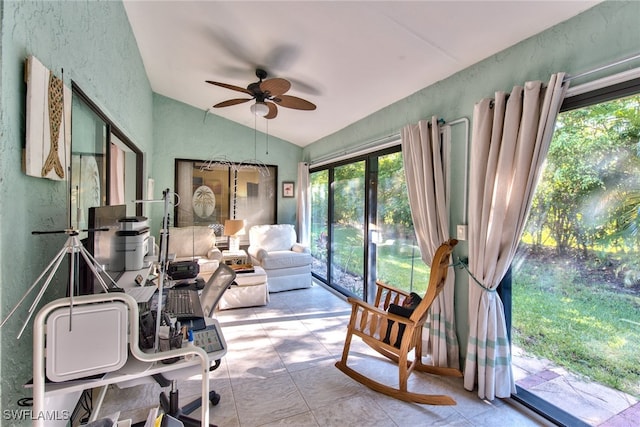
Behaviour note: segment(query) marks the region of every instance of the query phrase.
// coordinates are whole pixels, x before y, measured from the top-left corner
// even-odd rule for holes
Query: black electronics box
[[[169,263],[167,275],[173,280],[181,280],[195,278],[199,275],[199,266],[197,261],[178,261]]]

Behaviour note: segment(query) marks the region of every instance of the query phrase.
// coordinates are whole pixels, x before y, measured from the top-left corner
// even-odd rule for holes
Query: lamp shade
[[[244,220],[234,219],[225,220],[224,229],[224,236],[234,236],[245,235],[245,225]]]
[[[266,116],[269,112],[269,107],[263,102],[257,101],[255,104],[251,105],[250,109],[252,113],[258,116],[262,117]]]

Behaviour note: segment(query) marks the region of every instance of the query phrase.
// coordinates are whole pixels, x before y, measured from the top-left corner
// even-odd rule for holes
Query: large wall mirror
[[[73,99],[72,104],[72,160],[70,196],[71,222],[73,227],[79,230],[88,228],[88,212],[90,207],[113,205],[126,205],[127,215],[141,215],[142,206],[132,201],[142,198],[142,153],[101,111],[76,84],[72,82]],[[87,233],[81,233],[83,238]]]
[[[179,205],[175,208],[174,225],[179,227],[193,225],[208,225],[214,229],[218,241],[223,247],[227,240],[223,233],[225,221],[231,219],[245,220],[245,231],[254,225],[275,223],[277,208],[277,166],[260,164],[237,163],[222,160],[214,161],[175,159],[175,187],[180,199]],[[240,236],[240,245],[248,245],[248,234]]]

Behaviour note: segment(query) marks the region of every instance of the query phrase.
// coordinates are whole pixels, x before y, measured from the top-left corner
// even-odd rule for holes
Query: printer
[[[147,218],[142,216],[137,216],[133,217],[125,217],[118,220],[120,224],[120,229],[116,234],[116,257],[119,270],[139,270],[145,267],[144,258],[149,251],[149,236],[150,236]]]

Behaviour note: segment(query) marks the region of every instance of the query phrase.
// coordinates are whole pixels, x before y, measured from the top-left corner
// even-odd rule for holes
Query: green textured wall
[[[288,142],[265,134],[212,114],[207,114],[203,111],[163,96],[155,94],[154,99],[154,146],[155,154],[153,162],[155,198],[161,197],[162,191],[167,188],[174,189],[174,158],[199,159],[205,160],[222,157],[236,162],[257,160],[266,164],[278,165],[278,190],[282,181],[295,181],[297,177],[297,163],[301,160],[302,149]],[[295,199],[282,198],[279,190],[277,222],[295,224]],[[161,224],[162,209],[157,205],[153,209],[154,229],[158,229]],[[264,129],[264,123],[257,125],[258,129]]]
[[[303,159],[307,161],[368,141],[399,132],[403,126],[435,115],[449,121],[461,118],[472,119],[473,105],[482,98],[491,97],[495,91],[510,91],[513,86],[529,80],[548,81],[551,74],[557,72],[577,74],[640,52],[640,2],[628,2],[610,1],[601,4],[571,19],[520,43],[393,104],[341,130],[306,147],[303,151]],[[454,179],[451,206],[451,234],[455,237],[455,224],[463,218],[462,176],[465,139],[463,125],[453,126],[452,145]],[[461,348],[464,356],[468,334],[468,276],[462,272],[456,272],[456,316]],[[637,61],[588,77],[592,79],[640,65]],[[458,255],[468,256],[468,245],[462,241],[455,250]],[[573,86],[586,80],[572,82]]]
[[[1,13],[0,67],[2,72],[0,98],[0,285],[1,314],[3,319],[66,241],[65,235],[32,236],[31,230],[54,230],[67,228],[66,183],[26,176],[21,170],[21,156],[25,135],[25,104],[26,86],[23,79],[24,59],[32,54],[59,76],[64,68],[64,81],[69,87],[74,80],[143,151],[149,151],[152,141],[152,93],[122,3],[109,1],[80,1],[70,2],[48,1],[0,1]],[[17,409],[16,402],[19,397],[32,395],[21,386],[31,377],[31,326],[20,340],[16,340],[17,332],[26,318],[28,307],[35,296],[35,291],[1,331],[2,349],[0,364],[1,389],[0,406],[3,410]],[[66,266],[50,286],[42,301],[47,302],[65,293]],[[20,423],[2,419],[0,425],[11,425]]]

